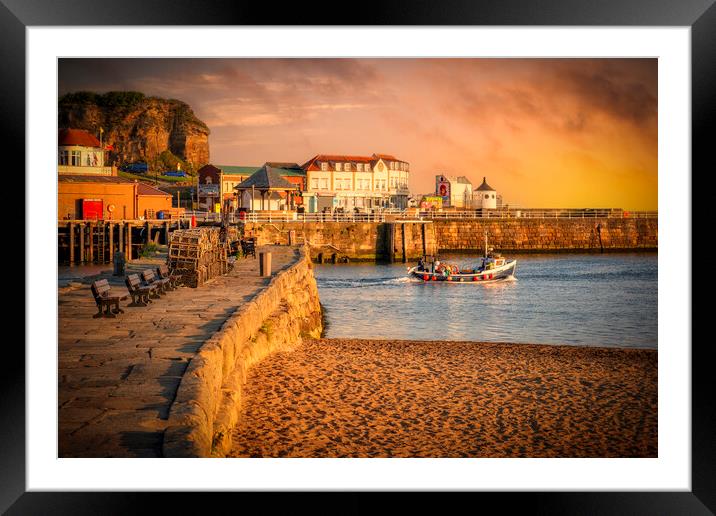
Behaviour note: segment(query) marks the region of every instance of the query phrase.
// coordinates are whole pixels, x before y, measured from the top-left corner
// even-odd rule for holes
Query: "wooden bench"
[[[255,250],[256,246],[256,239],[254,238],[241,239],[241,244],[242,252],[244,257],[251,255],[256,259],[256,254]]]
[[[178,274],[172,274],[166,264],[163,264],[157,267],[157,273],[160,278],[169,280],[168,284],[170,289],[176,289],[181,283],[182,276]]]
[[[106,317],[115,318],[117,313],[125,313],[119,306],[119,301],[127,299],[128,295],[113,292],[107,280],[104,279],[95,281],[91,285],[91,290],[98,308],[98,312],[92,318]],[[107,310],[103,313],[103,307]]]
[[[168,292],[169,287],[169,278],[160,278],[155,275],[154,270],[150,269],[145,269],[141,274],[143,280],[146,286],[156,286],[159,294]]]
[[[130,274],[124,279],[129,292],[132,297],[132,304],[127,306],[145,306],[149,303],[151,303],[150,295],[156,291],[158,287],[156,286],[148,287],[150,286],[144,286],[138,274]]]

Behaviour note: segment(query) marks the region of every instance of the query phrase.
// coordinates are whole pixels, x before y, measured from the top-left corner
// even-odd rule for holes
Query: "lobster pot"
[[[229,272],[228,261],[227,243],[221,241],[218,228],[206,228],[202,227],[183,230],[177,230],[173,232],[169,248],[167,263],[172,273],[181,275],[185,285],[196,288],[212,278]]]

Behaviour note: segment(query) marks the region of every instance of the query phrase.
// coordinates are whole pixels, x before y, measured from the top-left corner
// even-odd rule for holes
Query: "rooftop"
[[[117,176],[93,175],[58,175],[58,182],[79,183],[110,183],[119,184],[123,183],[128,184],[132,184],[136,181]]]
[[[482,184],[474,191],[495,191],[494,188],[490,187],[486,182],[486,177],[483,177],[483,181]]]
[[[145,195],[168,196],[172,195],[169,193],[149,185],[145,183],[139,182],[137,192],[138,195]]]
[[[261,168],[257,166],[241,166],[219,165],[215,165],[215,167],[222,171],[224,174],[235,175],[242,175],[249,176],[253,174]]]
[[[234,189],[243,190],[252,188],[266,190],[296,190],[296,185],[289,182],[282,177],[284,169],[279,169],[264,165],[248,178],[235,187]]]
[[[327,163],[331,164],[340,163],[368,163],[374,166],[379,160],[394,161],[408,163],[393,157],[395,156],[384,154],[374,154],[370,156],[344,155],[336,155],[323,154],[319,155],[316,155],[301,166],[302,170],[320,170],[320,166],[316,163]]]
[[[65,128],[66,129],[60,129],[58,133],[58,146],[75,146],[94,147],[98,148],[101,146],[99,140],[94,136],[85,130]]]

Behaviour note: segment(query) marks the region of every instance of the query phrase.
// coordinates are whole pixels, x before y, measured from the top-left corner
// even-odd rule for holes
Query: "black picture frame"
[[[692,191],[710,196],[698,203],[692,200],[692,235],[704,234],[713,189],[693,188],[694,181],[716,171],[712,140],[708,130],[716,118],[716,0],[551,0],[503,0],[495,3],[484,0],[417,1],[344,4],[353,12],[339,11],[335,4],[326,2],[285,4],[190,0],[131,0],[103,3],[93,0],[0,0],[0,62],[3,70],[2,93],[0,97],[0,129],[6,149],[25,149],[25,29],[30,26],[127,25],[366,25],[637,26],[687,26],[691,28],[692,116],[692,172]],[[478,493],[479,503],[496,500],[511,511],[521,505],[532,513],[557,514],[712,514],[716,512],[716,405],[714,398],[716,387],[709,359],[709,338],[701,342],[682,342],[692,350],[692,490],[688,492]],[[188,493],[129,493],[25,492],[25,350],[7,339],[0,402],[0,510],[13,514],[125,514],[149,507],[147,499],[161,497],[162,512],[186,512]],[[354,493],[347,496],[338,513],[363,513],[375,507],[377,493]],[[251,497],[255,494],[202,493],[211,497],[212,507],[233,503],[236,496]],[[322,507],[315,494],[293,497],[291,507]],[[402,512],[424,507],[423,493],[414,493],[402,503]],[[711,308],[692,300],[692,329],[698,316]],[[701,278],[699,290],[711,287],[713,278]],[[21,158],[15,170],[25,170],[24,153],[16,152]]]

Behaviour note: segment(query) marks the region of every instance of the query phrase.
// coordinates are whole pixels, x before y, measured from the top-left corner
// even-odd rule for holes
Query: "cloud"
[[[657,174],[657,59],[226,59],[60,59],[59,93],[88,89],[101,92],[129,88],[151,95],[184,100],[211,129],[211,159],[223,164],[255,164],[270,160],[303,161],[316,153],[369,153],[378,151],[394,154],[411,163],[411,188],[422,192],[433,188],[436,168],[478,181],[487,174],[490,183],[525,203],[534,198],[557,206],[561,202],[534,177],[545,175],[584,194],[559,156],[594,156],[593,161],[571,161],[578,168],[573,177],[591,174],[606,180],[637,171],[645,186],[640,193],[635,181],[624,183],[634,190],[623,194],[624,199],[632,195],[655,207],[657,194],[652,186]]]

